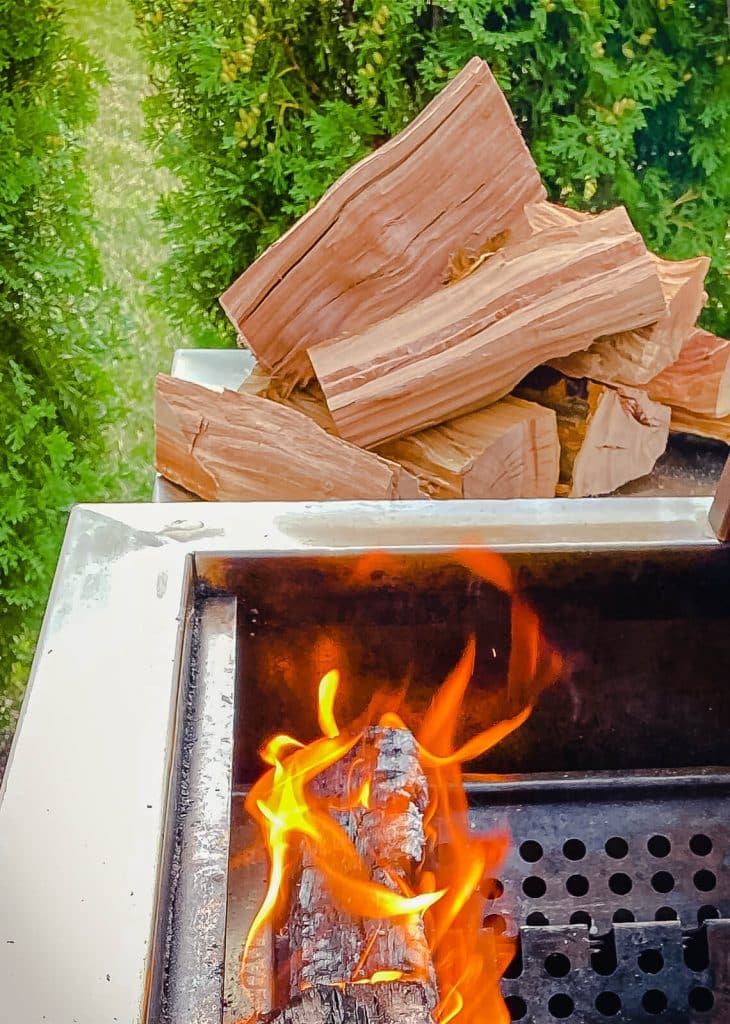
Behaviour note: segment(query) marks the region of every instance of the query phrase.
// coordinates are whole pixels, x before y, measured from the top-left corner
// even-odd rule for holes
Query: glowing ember
[[[376,730],[408,730],[411,714],[404,701],[393,711],[392,698],[372,701],[371,708],[385,708],[372,723],[340,727],[335,714],[340,677],[336,669],[326,672],[319,685],[318,719],[322,737],[306,745],[287,735],[275,735],[261,751],[270,769],[250,790],[245,807],[260,825],[270,863],[268,887],[244,948],[241,973],[243,983],[248,955],[262,929],[279,926],[291,902],[290,888],[305,848],[309,862],[322,875],[331,903],[351,918],[374,923],[355,969],[327,984],[336,987],[414,983],[434,974],[439,998],[432,1017],[437,1024],[501,1024],[510,1020],[498,984],[514,953],[512,940],[483,927],[485,900],[490,897],[489,880],[497,875],[510,843],[506,833],[479,835],[469,830],[467,800],[461,768],[463,763],[479,757],[520,726],[530,714],[536,695],[558,676],[561,661],[545,642],[536,615],[516,593],[509,565],[494,554],[467,549],[456,557],[466,567],[512,598],[511,650],[506,687],[514,706],[522,705],[515,717],[496,723],[457,747],[457,732],[464,699],[474,671],[476,644],[471,636],[458,663],[440,687],[414,733],[418,760],[429,789],[422,820],[425,851],[411,876],[379,862],[376,880],[353,839],[341,823],[343,811],[369,816],[377,782],[369,746]],[[410,950],[408,970],[365,967],[383,927],[398,928]],[[314,781],[340,762],[348,768],[343,792],[323,798]],[[390,797],[385,810],[403,817],[408,802]],[[433,967],[425,962],[420,950],[425,938]],[[374,569],[371,556],[362,573]],[[313,983],[301,983],[301,992]]]

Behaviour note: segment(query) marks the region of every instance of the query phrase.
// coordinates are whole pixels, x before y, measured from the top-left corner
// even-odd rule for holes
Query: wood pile
[[[224,294],[220,302],[259,364],[238,392],[216,392],[162,376],[157,387],[158,468],[165,476],[208,500],[390,498],[507,498],[606,494],[651,471],[673,429],[730,441],[730,343],[694,326],[706,299],[703,283],[710,262],[704,257],[672,262],[650,253],[622,207],[591,215],[548,203],[536,167],[487,64],[475,57],[407,128],[343,175],[311,210],[247,269]]]

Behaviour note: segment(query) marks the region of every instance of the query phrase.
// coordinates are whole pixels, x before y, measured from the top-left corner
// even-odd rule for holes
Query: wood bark
[[[649,383],[647,390],[652,399],[674,406],[679,406],[700,416],[723,417],[730,415],[730,342],[700,328],[695,328],[686,339],[677,361],[667,368]]]
[[[433,1024],[432,1012],[437,1002],[435,977],[421,919],[380,921],[353,917],[334,899],[312,849],[302,844],[301,867],[286,925],[275,943],[278,967],[285,966],[279,1009],[272,1017],[279,1024],[423,1024]],[[415,741],[408,730],[371,728],[351,753],[320,775],[313,784],[316,795],[342,802],[344,795],[357,793],[367,777],[371,780],[369,803],[331,814],[352,839],[366,866],[372,880],[398,893],[400,883],[413,883],[415,869],[422,859],[425,843],[423,816],[428,800],[426,780],[418,762]],[[397,970],[405,973],[404,980],[356,984],[381,970]]]
[[[364,451],[328,434],[301,413],[265,399],[228,391],[219,392],[161,374],[156,381],[156,467],[164,476],[208,501],[389,499],[397,495],[400,467],[372,453]]]
[[[360,334],[310,348],[309,355],[340,435],[367,448],[480,408],[504,396],[536,365],[587,347],[597,336],[654,322],[666,308],[654,264],[640,236],[630,226],[623,210],[614,210],[581,222],[537,234],[525,242],[502,247],[470,276],[447,287]]]
[[[588,380],[567,378],[547,368],[541,368],[523,382],[517,390],[521,396],[546,405],[557,413],[561,450],[559,495],[578,497],[608,494],[630,481],[650,473],[656,461],[665,449],[668,438],[670,409],[650,400],[642,390],[623,387],[611,387]]]
[[[605,383],[644,386],[678,358],[684,342],[691,330],[707,298],[704,288],[704,280],[711,261],[705,257],[676,261],[666,260],[652,254],[666,304],[666,312],[653,324],[599,338],[586,350],[550,362],[552,366],[569,376],[591,378]],[[534,231],[542,231],[562,225],[579,223],[595,216],[545,202],[540,202],[526,206],[526,216]]]
[[[715,439],[730,445],[730,415],[722,417],[712,417],[697,413],[678,407],[673,407],[671,411],[671,432],[687,433],[707,438]]]
[[[424,496],[439,499],[496,499],[554,497],[559,475],[560,450],[555,413],[545,407],[513,397],[508,397],[489,407],[381,446],[376,450],[384,457],[401,465],[415,477]]]
[[[539,175],[505,98],[485,62],[475,57],[405,130],[346,172],[313,208],[243,273],[222,296],[221,305],[264,367],[293,382],[305,381],[312,375],[305,348],[348,332],[359,332],[440,288],[450,253],[458,246],[477,249],[490,237],[508,229],[515,239],[529,234],[522,207],[545,196]]]

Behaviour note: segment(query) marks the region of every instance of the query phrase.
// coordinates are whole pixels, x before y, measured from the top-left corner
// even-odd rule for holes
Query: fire
[[[470,831],[462,765],[489,750],[527,721],[538,693],[557,678],[561,661],[543,637],[537,616],[516,592],[511,570],[501,557],[481,551],[465,550],[456,556],[463,565],[508,595],[512,602],[511,646],[507,680],[508,694],[518,712],[457,745],[459,714],[475,667],[476,641],[470,637],[459,661],[441,685],[414,733],[418,760],[428,785],[428,802],[422,818],[426,840],[424,856],[409,879],[378,864],[383,883],[374,880],[356,845],[332,814],[356,808],[369,812],[374,782],[360,753],[369,723],[340,727],[335,712],[341,677],[336,668],[325,673],[318,687],[318,720],[322,737],[306,745],[291,736],[276,735],[262,748],[262,758],[269,768],[247,794],[246,809],[258,821],[270,863],[268,887],[243,951],[241,977],[243,982],[247,957],[261,930],[282,920],[290,901],[290,884],[304,845],[325,882],[333,903],[353,918],[400,927],[406,936],[425,935],[440,998],[433,1014],[436,1024],[505,1024],[510,1020],[498,983],[515,952],[508,937],[483,928],[486,883],[498,873],[510,843],[506,832],[480,836]],[[361,977],[381,925],[375,927],[351,976],[334,981],[337,986],[406,982],[425,977],[426,965],[418,965],[411,971],[380,969]],[[312,783],[322,773],[349,755],[359,743],[347,776],[346,792],[325,801]],[[375,699],[370,706],[381,710],[375,721],[380,729],[408,729],[408,705],[393,709],[388,700]],[[378,567],[369,555],[361,574]]]

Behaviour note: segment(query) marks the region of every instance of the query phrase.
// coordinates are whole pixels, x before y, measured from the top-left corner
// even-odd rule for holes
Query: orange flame
[[[358,757],[350,768],[345,793],[328,801],[314,795],[311,785],[318,775],[347,755],[363,737],[353,726],[342,731],[333,712],[341,679],[337,668],[326,672],[318,687],[318,719],[322,737],[306,746],[291,736],[275,735],[260,753],[270,768],[249,791],[245,806],[261,827],[270,863],[267,891],[246,940],[241,967],[242,984],[247,956],[261,929],[279,918],[288,902],[288,885],[303,842],[326,880],[333,902],[352,917],[379,920],[423,918],[440,996],[434,1015],[435,1024],[507,1024],[510,1017],[500,993],[499,982],[514,953],[511,940],[482,927],[485,881],[497,873],[510,845],[506,831],[482,836],[470,832],[461,764],[484,754],[526,721],[540,692],[558,677],[562,661],[544,640],[537,615],[517,594],[510,566],[494,553],[469,548],[456,554],[457,561],[512,598],[511,645],[506,690],[517,712],[457,746],[457,735],[462,705],[475,668],[476,640],[470,635],[460,659],[435,694],[415,734],[418,757],[428,783],[429,803],[423,818],[428,848],[411,887],[402,876],[379,868],[392,887],[375,882],[353,842],[331,813],[356,806],[369,809],[373,791],[372,777],[362,780],[363,761]],[[378,931],[373,932],[351,977],[336,984],[382,984],[410,978],[403,971],[382,969],[360,978]],[[408,729],[405,719],[393,709],[392,699],[375,695],[370,708],[381,711],[378,723],[381,728]],[[373,555],[364,558],[353,576],[357,580],[382,567]]]

